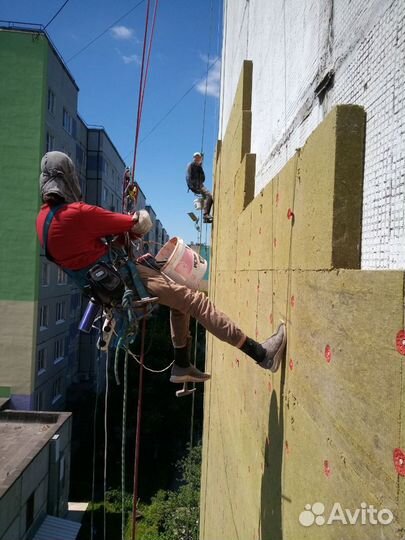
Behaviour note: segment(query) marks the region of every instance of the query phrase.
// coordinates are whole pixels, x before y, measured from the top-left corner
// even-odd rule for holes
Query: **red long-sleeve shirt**
[[[100,239],[102,237],[121,234],[129,231],[134,224],[132,216],[113,212],[81,202],[76,202],[68,205],[57,212],[52,221],[49,229],[47,249],[57,264],[67,269],[76,270],[84,268],[94,263],[101,257],[107,253],[107,248]],[[43,246],[43,234],[44,224],[50,208],[46,203],[41,208],[37,218],[36,225],[39,241]]]

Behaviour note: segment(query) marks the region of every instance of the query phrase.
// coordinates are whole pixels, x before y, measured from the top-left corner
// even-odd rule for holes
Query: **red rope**
[[[144,36],[142,57],[141,66],[141,70],[139,84],[138,98],[137,117],[135,137],[134,152],[133,164],[132,171],[132,183],[134,182],[135,174],[136,156],[137,152],[138,138],[140,122],[142,107],[142,97],[144,81],[145,57],[147,46],[147,39],[149,19],[150,3],[151,0],[148,0],[146,14],[145,27]]]
[[[136,534],[136,516],[138,493],[139,465],[140,441],[140,434],[142,410],[143,386],[144,364],[145,337],[146,329],[146,307],[145,310],[145,315],[142,322],[142,336],[141,341],[140,364],[138,391],[137,420],[135,449],[134,468],[134,477],[133,484],[134,482],[133,499],[132,524],[132,540],[135,540]]]
[[[155,0],[152,25],[148,43],[148,33],[150,6],[151,0],[148,0],[146,14],[145,27],[140,77],[138,98],[137,117],[135,134],[134,153],[131,178],[129,182],[123,181],[123,193],[122,200],[123,208],[126,193],[129,183],[134,184],[135,182],[135,175],[137,152],[143,108],[146,84],[148,78],[152,45],[154,37],[157,12],[159,0]],[[135,197],[135,204],[137,201],[138,191]],[[145,62],[145,56],[146,58],[146,65]]]
[[[154,8],[153,19],[150,39],[147,58],[147,62],[146,66],[144,82],[142,91],[141,106],[141,110],[139,120],[139,128],[137,136],[139,137],[140,126],[141,120],[141,116],[143,109],[143,105],[145,90],[147,79],[149,72],[149,68],[151,52],[154,35],[157,11],[159,0],[156,0]]]

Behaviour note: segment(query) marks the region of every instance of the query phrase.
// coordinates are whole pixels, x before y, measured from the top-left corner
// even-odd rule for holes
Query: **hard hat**
[[[196,152],[193,154],[193,158],[198,157],[202,157],[202,154],[200,152]]]

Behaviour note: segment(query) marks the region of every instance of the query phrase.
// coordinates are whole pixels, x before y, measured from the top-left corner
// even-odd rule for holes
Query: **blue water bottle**
[[[100,306],[93,297],[89,301],[85,311],[80,322],[79,326],[79,330],[86,333],[90,333],[94,322],[96,318],[100,311]]]

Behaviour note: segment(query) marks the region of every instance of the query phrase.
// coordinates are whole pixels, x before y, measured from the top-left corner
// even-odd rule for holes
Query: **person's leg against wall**
[[[211,211],[211,209],[213,202],[213,198],[211,192],[203,185],[200,190],[201,194],[203,194],[205,199],[204,206],[204,214],[205,216],[209,216]]]
[[[205,328],[216,337],[240,349],[257,362],[260,367],[274,371],[278,369],[286,345],[286,330],[285,325],[281,324],[277,332],[262,344],[246,336],[240,328],[228,317],[214,306],[205,294],[188,288],[168,280],[158,272],[141,265],[137,266],[141,278],[150,294],[159,298],[159,303],[170,307],[172,311],[171,318],[172,337],[173,343],[181,345],[185,340],[187,335],[190,315],[196,319]],[[187,315],[188,319],[183,316]]]

